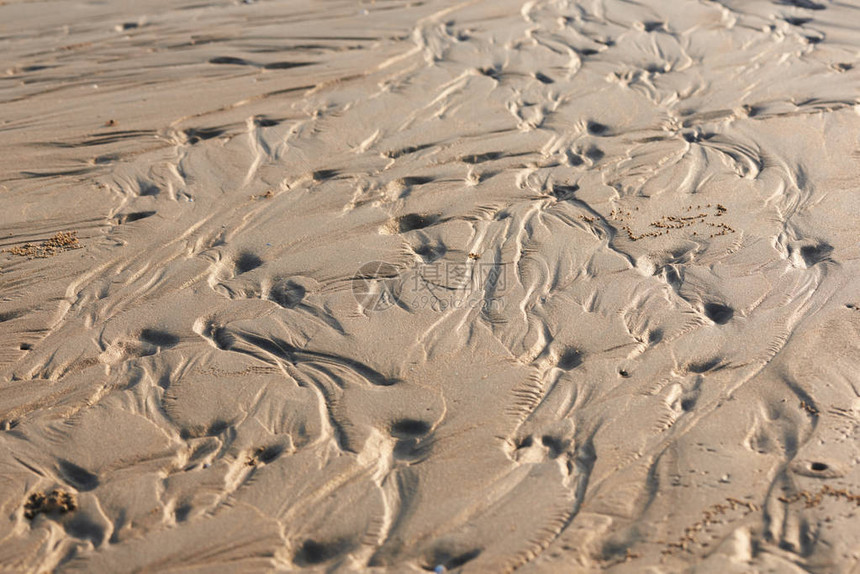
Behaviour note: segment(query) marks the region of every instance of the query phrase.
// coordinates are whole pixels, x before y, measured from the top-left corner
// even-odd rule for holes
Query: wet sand
[[[827,0],[469,1],[27,2],[0,1],[0,506],[0,570],[12,572],[595,572],[854,572],[860,562],[860,260],[860,4]]]

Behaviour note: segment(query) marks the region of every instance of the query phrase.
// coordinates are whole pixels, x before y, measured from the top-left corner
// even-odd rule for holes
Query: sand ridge
[[[0,131],[0,323],[0,537],[0,571],[164,571],[517,572],[851,572],[860,560],[857,343],[860,332],[858,261],[859,7],[825,0],[747,1],[288,1],[290,2],[0,3]]]

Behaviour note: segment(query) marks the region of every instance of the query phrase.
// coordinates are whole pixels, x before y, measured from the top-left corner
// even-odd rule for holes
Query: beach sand
[[[503,0],[34,1],[0,1],[0,522],[0,572],[593,572],[856,572],[860,559],[860,6],[854,0]]]

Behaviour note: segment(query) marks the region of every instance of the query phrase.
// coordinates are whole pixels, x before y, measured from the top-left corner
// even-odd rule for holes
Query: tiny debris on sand
[[[47,494],[40,492],[36,492],[30,495],[24,506],[24,516],[28,519],[32,520],[39,514],[53,514],[51,513],[64,514],[76,510],[77,504],[74,494],[60,489],[56,489]]]
[[[77,235],[77,231],[70,231],[66,232],[59,232],[39,244],[26,243],[23,245],[2,250],[6,252],[31,259],[48,258],[68,250],[79,249],[83,247],[80,243]]]

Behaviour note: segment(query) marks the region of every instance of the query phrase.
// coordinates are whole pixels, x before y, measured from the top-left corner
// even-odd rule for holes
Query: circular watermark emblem
[[[399,276],[400,272],[398,268],[392,264],[380,261],[372,261],[361,265],[354,275],[352,283],[352,290],[355,300],[365,309],[373,311],[381,311],[387,309],[396,304],[395,279]]]

